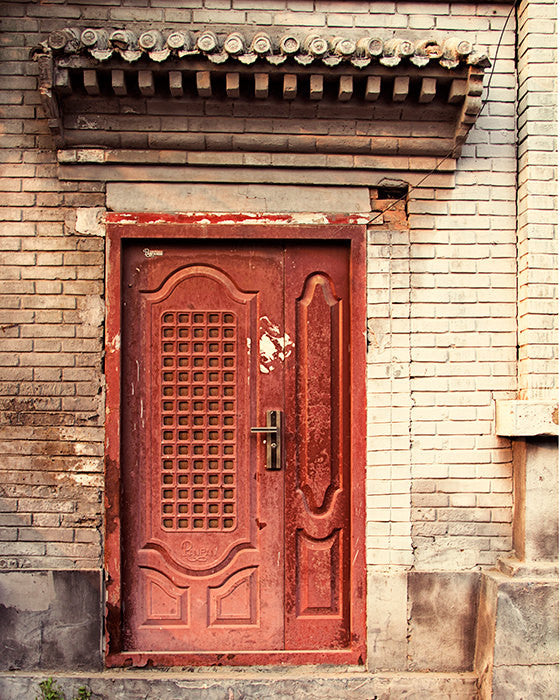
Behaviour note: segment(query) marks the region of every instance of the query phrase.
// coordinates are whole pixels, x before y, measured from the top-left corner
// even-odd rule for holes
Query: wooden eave
[[[369,36],[347,41],[317,37],[302,39],[290,35],[277,39],[256,35],[251,39],[236,31],[220,38],[208,31],[195,37],[186,33],[165,34],[155,30],[139,35],[115,30],[67,30],[57,32],[33,52],[39,66],[41,97],[55,144],[59,149],[118,149],[134,163],[134,149],[158,150],[164,142],[166,150],[191,151],[398,156],[457,157],[482,104],[483,74],[489,60],[467,42],[452,38],[438,45],[436,41],[379,40]],[[190,117],[179,130],[169,121],[183,112]],[[269,52],[250,53],[260,39]],[[134,132],[129,132],[127,114],[136,114]],[[129,44],[110,41],[116,36],[122,40],[124,35]],[[290,128],[301,119],[301,129]],[[203,51],[213,42],[213,51]]]

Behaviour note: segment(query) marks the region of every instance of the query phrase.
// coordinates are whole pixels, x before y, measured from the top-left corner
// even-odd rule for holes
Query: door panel
[[[249,431],[256,422],[263,391],[271,403],[282,403],[283,373],[258,372],[259,316],[264,316],[282,326],[282,301],[277,292],[282,286],[282,250],[262,248],[248,257],[222,248],[191,249],[171,244],[153,252],[141,244],[127,249],[125,257],[123,339],[126,348],[123,383],[124,452],[123,493],[125,510],[124,589],[127,614],[124,640],[128,649],[174,650],[275,649],[283,645],[283,544],[281,534],[283,482],[258,468],[258,443]],[[263,561],[274,561],[276,566],[263,571]]]
[[[293,380],[286,383],[287,403],[291,408],[287,414],[287,459],[292,468],[286,471],[286,488],[291,497],[287,499],[286,526],[286,643],[288,648],[346,648],[350,642],[349,596],[350,498],[349,326],[350,320],[349,252],[346,246],[322,246],[320,253],[312,246],[290,246],[286,258],[286,266],[291,272],[286,278],[286,327],[294,330],[295,352],[287,361],[286,372]]]
[[[122,291],[121,482],[122,546],[122,648],[127,651],[222,652],[349,649],[352,645],[351,591],[351,470],[350,447],[351,268],[350,247],[346,242],[138,241],[124,244]],[[285,467],[280,471],[266,470],[266,438],[251,433],[251,427],[266,425],[266,411],[273,409],[285,412]]]

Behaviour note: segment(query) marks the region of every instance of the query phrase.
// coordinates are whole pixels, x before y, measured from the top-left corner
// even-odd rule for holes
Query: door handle
[[[250,431],[254,434],[264,434],[267,436],[266,443],[266,470],[281,470],[284,466],[284,457],[283,412],[279,410],[268,410],[266,413],[266,426],[260,427],[251,427]]]

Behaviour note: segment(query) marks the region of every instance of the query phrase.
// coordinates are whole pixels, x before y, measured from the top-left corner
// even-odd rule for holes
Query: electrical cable
[[[401,201],[407,198],[411,192],[421,187],[424,182],[435,173],[436,173],[444,162],[453,156],[455,149],[454,147],[452,150],[438,161],[432,170],[423,177],[414,185],[408,188],[402,196],[395,200],[384,209],[371,218],[366,225],[372,224],[375,220],[394,207]],[[492,68],[489,77],[486,90],[486,96],[482,103],[478,116],[482,113],[489,100],[491,83],[494,73],[498,55],[503,39],[507,25],[511,17],[513,12],[517,7],[521,0],[515,0],[506,18],[500,34],[492,64]]]

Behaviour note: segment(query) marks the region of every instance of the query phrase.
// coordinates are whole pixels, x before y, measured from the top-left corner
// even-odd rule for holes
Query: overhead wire
[[[403,194],[388,205],[381,211],[376,213],[372,218],[368,220],[367,225],[372,223],[386,212],[393,208],[400,202],[407,198],[413,191],[421,187],[426,180],[438,171],[442,164],[453,156],[455,152],[455,147],[437,162],[433,169],[420,179],[415,185],[408,187]],[[482,103],[481,107],[478,114],[481,114],[489,101],[491,85],[496,66],[498,55],[508,23],[514,11],[522,0],[515,0],[511,7],[502,27],[494,55],[486,89],[486,96]],[[396,182],[392,179],[392,183]]]

